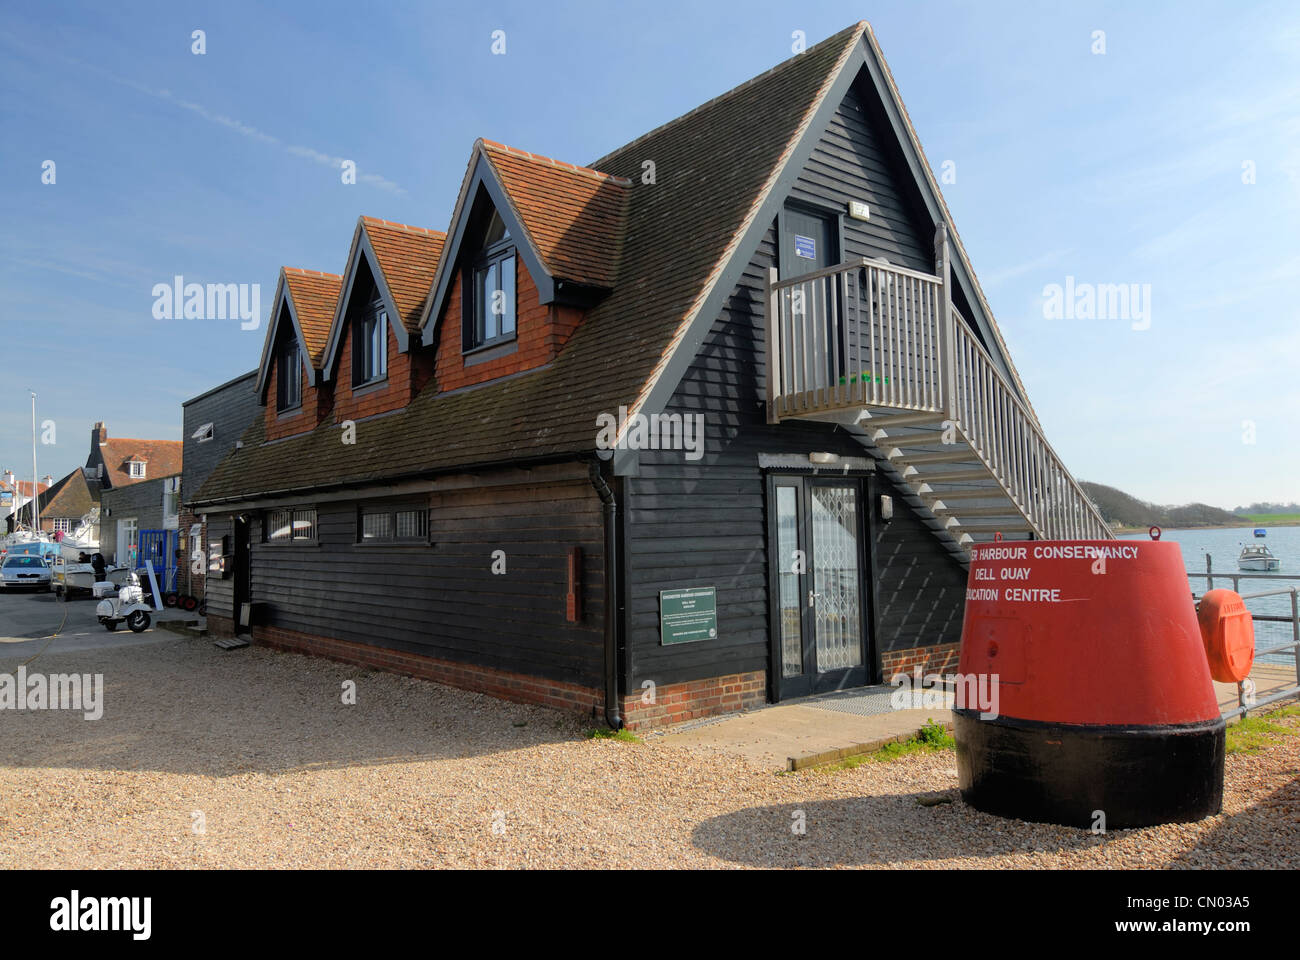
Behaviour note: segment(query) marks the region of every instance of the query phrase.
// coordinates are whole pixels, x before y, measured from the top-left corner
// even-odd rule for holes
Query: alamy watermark
[[[1043,317],[1049,320],[1068,319],[1127,320],[1132,321],[1132,330],[1149,330],[1151,323],[1151,285],[1134,283],[1106,284],[1078,283],[1073,276],[1066,276],[1064,285],[1048,284],[1043,289]]]
[[[103,674],[54,674],[28,673],[25,666],[20,666],[15,674],[0,674],[0,710],[63,710],[82,711],[86,720],[98,720],[103,716]]]
[[[213,320],[240,319],[242,330],[256,330],[260,323],[260,283],[234,283],[186,283],[182,275],[175,275],[171,284],[159,283],[153,286],[151,294],[154,298],[152,314],[155,319],[184,319]]]
[[[597,432],[596,447],[598,451],[629,450],[685,450],[685,460],[698,462],[704,455],[704,414],[628,414],[627,406],[620,406],[618,416],[608,413],[600,413],[596,419]]]
[[[944,676],[933,673],[923,675],[922,669],[918,664],[911,675],[904,673],[894,675],[889,683],[896,688],[891,697],[891,708],[895,710],[918,709],[942,709],[946,707],[948,693]],[[978,709],[980,720],[996,719],[999,715],[999,674],[962,674],[953,675],[953,698],[956,709]]]

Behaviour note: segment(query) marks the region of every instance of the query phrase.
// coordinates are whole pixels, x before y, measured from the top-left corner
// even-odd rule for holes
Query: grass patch
[[[1272,524],[1300,524],[1300,513],[1283,513],[1279,514],[1251,514],[1241,515],[1243,519],[1247,520],[1256,525],[1265,526]]]
[[[928,720],[918,733],[902,741],[892,741],[873,751],[848,757],[840,761],[822,766],[816,769],[828,772],[854,769],[867,763],[886,762],[894,760],[906,755],[921,752],[936,752],[955,748],[955,741],[942,724]]]
[[[607,727],[601,727],[584,730],[584,735],[587,739],[612,740],[634,743],[642,743],[641,739],[625,728],[615,731]]]
[[[1287,717],[1300,716],[1300,705],[1291,705],[1256,716],[1246,716],[1227,728],[1226,741],[1226,753],[1231,754],[1255,755],[1286,737],[1300,735],[1297,731],[1273,721]]]

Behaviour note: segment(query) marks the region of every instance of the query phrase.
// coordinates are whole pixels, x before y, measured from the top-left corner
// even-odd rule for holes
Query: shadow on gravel
[[[895,863],[905,861],[988,857],[1019,853],[1058,852],[1063,848],[1082,851],[1102,844],[1105,840],[1088,832],[990,817],[964,805],[956,788],[950,790],[798,803],[745,809],[706,821],[695,829],[691,838],[696,848],[730,862],[758,867],[828,867]],[[804,834],[792,830],[802,822]]]
[[[416,679],[255,647],[225,653],[200,638],[177,637],[173,642],[42,655],[27,667],[28,672],[103,674],[103,717],[95,721],[69,710],[0,710],[0,766],[66,768],[111,771],[150,771],[221,776],[482,756],[577,738],[592,721],[540,707],[518,705]],[[355,704],[343,703],[344,683],[355,682]],[[0,672],[13,673],[18,663],[6,659]]]
[[[1215,866],[1251,868],[1275,863],[1271,855],[1268,864],[1261,864],[1258,855],[1261,843],[1266,847],[1285,838],[1289,842],[1291,862],[1276,865],[1293,869],[1300,866],[1300,770],[1296,770],[1292,780],[1244,811],[1221,819],[1213,828],[1202,834],[1193,848],[1177,858],[1175,864],[1193,867],[1205,867],[1203,850],[1214,850]]]

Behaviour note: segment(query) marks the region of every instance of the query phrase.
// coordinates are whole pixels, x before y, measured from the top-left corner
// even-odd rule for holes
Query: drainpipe
[[[605,680],[604,693],[606,722],[614,731],[623,727],[619,708],[617,658],[618,581],[617,576],[617,505],[614,494],[604,477],[599,463],[594,462],[589,465],[589,479],[602,502],[605,540],[604,549],[604,575],[606,592],[605,605],[604,642]]]

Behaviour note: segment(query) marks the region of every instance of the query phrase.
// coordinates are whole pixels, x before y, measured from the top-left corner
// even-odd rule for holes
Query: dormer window
[[[482,250],[472,264],[470,281],[467,285],[467,301],[464,349],[471,350],[514,339],[516,330],[516,259],[513,241],[499,214],[494,211],[486,233]]]
[[[286,342],[279,355],[277,374],[277,410],[281,412],[297,408],[301,405],[302,395],[302,367],[298,343],[291,339]]]
[[[353,333],[353,386],[357,387],[385,379],[387,374],[387,344],[388,314],[381,301],[371,304],[355,322]]]
[[[128,474],[131,479],[143,479],[146,475],[146,464],[141,461],[133,460],[128,462]]]

